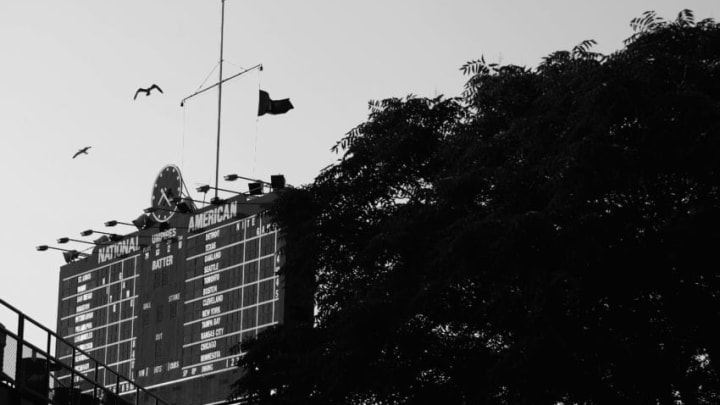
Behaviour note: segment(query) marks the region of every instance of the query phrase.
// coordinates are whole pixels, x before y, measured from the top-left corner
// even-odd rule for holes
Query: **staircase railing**
[[[0,325],[0,389],[0,395],[15,395],[34,405],[97,405],[169,405],[168,403],[105,364],[95,359],[87,352],[78,348],[46,327],[26,315],[0,298],[0,310],[2,314],[14,316],[17,321],[13,331],[10,325]],[[33,332],[39,331],[44,347],[39,347],[26,339],[29,327],[34,327]],[[74,365],[78,359],[89,360],[81,370]],[[69,353],[71,356],[64,355],[62,360],[52,353]]]

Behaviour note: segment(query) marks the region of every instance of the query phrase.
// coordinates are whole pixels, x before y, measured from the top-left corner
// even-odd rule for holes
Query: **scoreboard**
[[[65,265],[60,269],[58,333],[91,356],[74,356],[69,348],[58,347],[57,356],[81,372],[93,373],[93,359],[101,362],[171,403],[200,405],[224,402],[231,391],[231,384],[240,376],[237,361],[242,354],[232,348],[266,329],[283,321],[284,281],[278,272],[283,260],[280,251],[282,244],[278,231],[264,211],[278,194],[269,193],[250,200],[242,195],[199,209],[172,212],[168,219],[114,241],[96,246],[89,257]],[[71,379],[71,375],[59,375],[60,382]],[[120,396],[131,387],[119,386]],[[115,381],[99,381],[111,388]]]

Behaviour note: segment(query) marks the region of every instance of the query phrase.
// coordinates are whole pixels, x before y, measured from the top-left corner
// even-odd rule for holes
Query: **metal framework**
[[[126,377],[120,374],[44,326],[26,315],[0,298],[0,311],[5,319],[15,317],[18,323],[14,326],[0,324],[0,403],[16,404],[51,405],[100,404],[107,405],[169,405],[168,403]],[[31,330],[34,337],[39,334],[44,337],[45,347],[39,347],[29,342],[25,337]],[[91,359],[92,367],[79,371],[75,366],[76,359],[82,356]],[[61,349],[71,349],[72,356],[64,361],[51,354]]]

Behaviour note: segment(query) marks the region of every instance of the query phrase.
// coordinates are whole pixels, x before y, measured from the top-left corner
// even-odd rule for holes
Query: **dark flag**
[[[267,113],[275,115],[276,114],[283,114],[295,107],[292,104],[289,99],[272,100],[267,92],[260,90],[259,95],[258,116],[261,116]]]

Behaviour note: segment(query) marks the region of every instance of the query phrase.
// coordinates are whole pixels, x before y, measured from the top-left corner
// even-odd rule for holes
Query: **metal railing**
[[[97,361],[92,356],[26,315],[0,298],[0,311],[15,317],[17,321],[14,331],[11,325],[0,325],[0,403],[6,395],[8,403],[20,403],[20,397],[24,403],[36,405],[169,405],[168,403],[101,362]],[[29,342],[26,337],[29,328],[40,335],[43,342],[41,347]],[[77,368],[75,363],[80,360],[84,361],[82,370]]]

